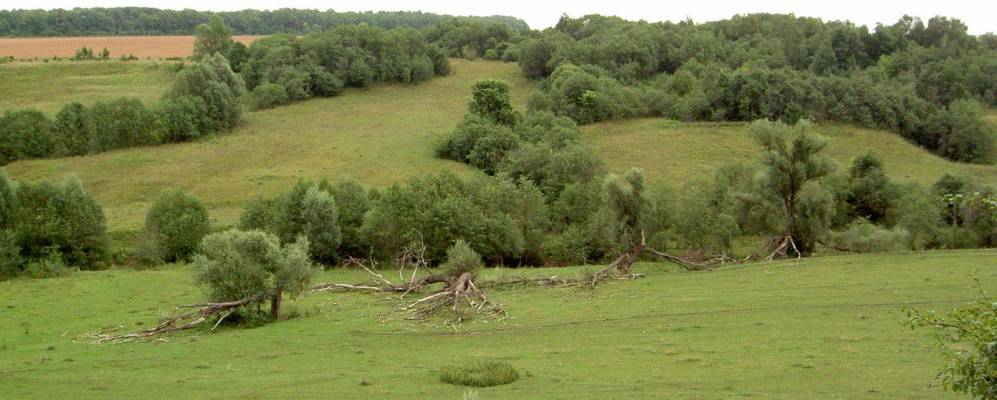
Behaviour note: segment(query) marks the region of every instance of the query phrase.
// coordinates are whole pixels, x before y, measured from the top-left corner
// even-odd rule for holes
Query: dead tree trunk
[[[278,287],[275,290],[275,291],[271,300],[271,313],[274,320],[280,320],[280,315],[282,296],[282,288]]]

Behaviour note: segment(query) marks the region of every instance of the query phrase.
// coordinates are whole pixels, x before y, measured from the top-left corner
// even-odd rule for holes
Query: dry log
[[[174,309],[173,316],[163,319],[157,326],[143,330],[119,334],[101,332],[92,336],[99,343],[111,342],[116,343],[121,343],[148,338],[162,334],[193,328],[217,315],[222,314],[210,330],[216,329],[224,319],[240,308],[263,299],[268,293],[262,293],[236,301],[213,303],[203,303],[180,305]],[[192,308],[196,310],[177,313],[183,310]]]

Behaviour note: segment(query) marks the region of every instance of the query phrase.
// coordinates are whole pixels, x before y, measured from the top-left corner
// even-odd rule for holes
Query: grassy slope
[[[612,170],[622,173],[633,167],[641,167],[650,179],[667,179],[679,186],[687,177],[708,174],[720,166],[731,162],[757,159],[759,148],[746,133],[747,123],[714,124],[698,123],[693,124],[650,118],[589,125],[583,128],[587,142],[598,150]],[[883,131],[863,129],[844,125],[822,125],[817,127],[818,132],[831,138],[826,152],[839,163],[841,168],[847,168],[852,158],[866,151],[872,151],[884,160],[888,172],[895,180],[912,181],[925,185],[931,185],[946,172],[959,172],[987,182],[997,182],[997,167],[990,165],[977,165],[951,162],[908,143],[895,134]]]
[[[225,328],[214,334],[202,331],[170,338],[165,342],[92,345],[81,335],[121,323],[129,330],[151,322],[177,302],[196,301],[200,293],[191,285],[188,269],[177,267],[154,271],[112,271],[83,273],[67,278],[0,282],[0,392],[12,398],[134,398],[148,395],[193,398],[357,398],[459,399],[464,389],[437,382],[433,370],[451,363],[480,358],[508,360],[526,376],[512,385],[479,390],[483,399],[541,398],[584,399],[626,398],[903,399],[958,398],[941,390],[934,374],[944,363],[927,332],[905,329],[900,304],[943,309],[965,302],[976,293],[970,276],[975,270],[988,291],[997,290],[997,251],[970,250],[963,251],[828,257],[732,267],[709,273],[683,273],[653,263],[635,267],[648,278],[605,285],[594,291],[570,289],[517,289],[491,293],[512,315],[504,321],[471,322],[458,329],[408,322],[396,308],[399,301],[361,294],[314,294],[289,303],[302,317],[253,329]],[[320,280],[353,281],[363,279],[355,272],[326,272]],[[578,269],[529,270],[529,273],[571,275]]]
[[[368,185],[386,185],[413,175],[431,171],[450,170],[466,174],[472,173],[472,167],[433,158],[432,145],[440,134],[450,130],[465,111],[471,83],[476,79],[490,77],[506,79],[514,84],[515,100],[520,107],[529,89],[515,65],[452,60],[455,74],[412,86],[388,85],[366,90],[354,90],[334,98],[318,99],[266,111],[248,113],[245,122],[233,132],[200,142],[116,151],[85,157],[19,162],[6,167],[13,177],[33,179],[61,177],[71,173],[77,174],[102,204],[113,228],[133,228],[140,225],[150,201],[164,188],[178,187],[193,191],[207,203],[214,218],[224,224],[234,223],[244,202],[258,192],[271,193],[288,189],[298,178],[352,177]]]
[[[116,61],[86,62],[16,63],[0,64],[0,84],[3,88],[3,96],[0,96],[0,111],[14,110],[32,107],[53,116],[68,102],[79,101],[88,105],[98,100],[107,100],[124,96],[137,97],[147,104],[151,104],[159,98],[172,81],[173,75],[164,63],[141,61],[124,62]]]
[[[474,173],[470,167],[433,158],[431,146],[438,135],[451,129],[466,109],[470,84],[476,79],[491,77],[512,81],[516,106],[521,109],[532,84],[526,81],[514,64],[452,60],[456,74],[413,86],[387,85],[367,90],[352,90],[336,98],[317,99],[271,110],[247,114],[245,123],[233,132],[193,143],[121,150],[87,157],[15,162],[5,168],[16,178],[58,180],[69,174],[77,174],[104,207],[113,231],[140,227],[149,203],[161,190],[178,187],[194,192],[206,202],[217,225],[234,224],[244,202],[257,193],[274,193],[290,187],[298,178],[353,177],[368,185],[386,185],[426,171],[452,170],[464,175]],[[744,124],[688,124],[657,119],[638,119],[585,126],[585,139],[597,149],[614,171],[624,171],[632,167],[642,167],[651,179],[668,179],[678,185],[692,175],[709,173],[716,167],[730,161],[756,159],[757,148],[744,133]],[[883,157],[892,176],[931,185],[945,171],[960,171],[987,181],[997,181],[997,167],[951,163],[907,143],[892,133],[841,126],[823,126],[818,129],[832,138],[828,152],[843,164],[859,153],[871,148]],[[16,100],[21,105],[37,104],[37,100],[21,91]],[[44,72],[34,71],[32,80],[44,80]],[[0,84],[7,84],[13,77],[0,77]],[[132,87],[118,85],[117,89],[127,92]]]

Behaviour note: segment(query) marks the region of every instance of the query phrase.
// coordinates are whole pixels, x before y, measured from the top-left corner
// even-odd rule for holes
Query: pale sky
[[[57,8],[137,6],[178,9],[188,8],[200,10],[227,11],[247,9],[301,8],[344,11],[419,11],[457,15],[508,15],[522,18],[533,28],[544,28],[555,24],[561,14],[565,13],[573,17],[594,13],[614,15],[633,20],[664,21],[679,21],[688,17],[698,22],[725,19],[735,14],[760,12],[793,13],[799,16],[811,16],[829,20],[847,19],[858,24],[874,27],[877,22],[892,24],[904,14],[921,17],[926,20],[931,16],[940,15],[958,18],[968,25],[970,33],[977,34],[997,31],[997,0],[910,0],[906,1],[864,0],[776,0],[754,1],[716,0],[669,1],[603,0],[547,1],[495,0],[490,1],[456,0],[431,1],[425,0],[346,0],[338,1],[302,0],[281,1],[262,0],[0,0],[0,8],[8,9],[17,8],[48,9]]]

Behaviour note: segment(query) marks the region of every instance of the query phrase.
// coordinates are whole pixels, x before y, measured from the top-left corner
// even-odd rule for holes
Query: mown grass
[[[759,158],[760,147],[747,135],[748,123],[687,123],[660,119],[646,118],[589,125],[583,128],[586,141],[596,149],[613,171],[624,172],[634,167],[642,168],[649,179],[663,179],[679,186],[689,177],[709,174],[722,165],[738,161],[753,162]],[[997,182],[997,166],[951,162],[905,141],[896,134],[884,131],[864,129],[848,125],[826,124],[817,126],[816,131],[830,138],[826,153],[838,162],[840,168],[848,168],[853,158],[867,151],[872,151],[882,159],[891,178],[901,181],[912,181],[926,186],[934,183],[946,172],[965,174],[985,182]]]
[[[300,317],[251,329],[224,327],[217,332],[199,331],[175,335],[163,341],[94,345],[84,336],[104,327],[142,328],[176,305],[201,299],[186,266],[144,271],[117,270],[79,273],[67,278],[0,281],[0,393],[9,398],[135,398],[139,397],[234,398],[460,399],[466,389],[440,382],[437,371],[458,361],[481,359],[509,362],[521,372],[520,379],[511,384],[479,389],[480,399],[581,399],[630,398],[706,399],[737,398],[792,399],[959,399],[941,388],[935,374],[944,362],[928,332],[908,330],[903,323],[902,304],[942,310],[967,302],[976,295],[973,273],[992,294],[997,288],[997,253],[993,249],[826,257],[729,267],[706,273],[679,272],[667,265],[640,263],[634,268],[648,277],[634,281],[611,282],[594,290],[525,288],[494,291],[490,295],[511,314],[505,320],[474,320],[457,327],[408,321],[397,299],[361,294],[313,294],[287,303]],[[579,274],[581,267],[555,269],[485,270],[487,277],[522,273],[567,276]],[[365,279],[363,272],[339,270],[322,274],[318,281],[357,281]]]
[[[0,85],[3,89],[3,94],[0,98],[0,112],[31,108],[44,112],[52,117],[69,102],[76,101],[89,105],[99,100],[108,100],[125,96],[138,98],[148,105],[157,101],[172,81],[174,74],[169,67],[170,62],[131,61],[112,61],[98,62],[19,62],[0,64]]]

